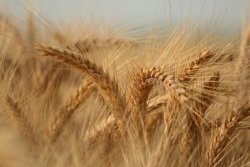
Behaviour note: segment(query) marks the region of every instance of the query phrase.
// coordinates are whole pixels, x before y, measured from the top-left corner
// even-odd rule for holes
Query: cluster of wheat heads
[[[0,166],[149,166],[250,166],[250,149],[249,120],[250,113],[249,90],[249,58],[250,34],[249,29],[244,30],[240,45],[236,42],[218,43],[207,38],[196,40],[197,36],[183,28],[178,28],[166,38],[147,38],[143,41],[126,39],[122,37],[86,37],[73,40],[62,31],[48,33],[43,40],[30,17],[27,33],[23,34],[6,17],[1,17],[0,38],[1,55],[0,62],[0,102],[1,106],[0,111],[1,128],[0,133]],[[86,30],[81,33],[86,35]]]

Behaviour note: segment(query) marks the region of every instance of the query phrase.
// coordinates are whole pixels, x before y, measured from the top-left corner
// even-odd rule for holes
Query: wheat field
[[[246,25],[242,28],[242,37],[231,40],[224,40],[220,37],[196,34],[199,30],[185,24],[176,27],[164,35],[155,32],[141,35],[137,38],[117,32],[110,28],[100,31],[84,24],[80,30],[72,25],[63,26],[59,29],[45,24],[38,24],[32,13],[28,14],[26,28],[18,26],[7,15],[1,14],[0,21],[0,132],[0,166],[7,167],[76,167],[85,166],[90,167],[105,166],[138,167],[179,166],[222,167],[245,167],[250,166],[250,85],[250,26]]]

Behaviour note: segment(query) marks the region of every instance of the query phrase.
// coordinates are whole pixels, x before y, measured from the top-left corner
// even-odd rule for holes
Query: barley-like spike
[[[27,137],[32,135],[33,137],[35,136],[31,134],[33,133],[31,127],[24,116],[24,114],[20,106],[17,101],[10,96],[7,96],[7,99],[6,99],[8,106],[12,112],[12,115],[16,122],[16,125],[20,133],[23,137]]]
[[[229,142],[237,132],[237,128],[243,120],[248,118],[250,115],[250,107],[249,102],[246,102],[236,113],[232,113],[228,118],[224,120],[223,124],[219,127],[215,134],[212,138],[210,142],[211,142],[208,148],[207,149],[204,162],[206,166],[211,166],[217,162],[218,162],[220,153],[222,152]]]
[[[140,114],[145,115],[147,108],[147,100],[151,89],[155,86],[161,84],[163,84],[167,89],[170,88],[179,96],[181,100],[186,100],[186,98],[185,89],[180,87],[176,81],[174,80],[174,76],[172,75],[167,74],[165,71],[158,67],[154,67],[150,69],[144,68],[143,68],[137,73],[133,81],[133,83],[131,87],[131,91],[130,91],[132,96],[130,100],[131,104],[134,107],[130,110],[136,114],[136,115]]]
[[[110,76],[106,73],[104,71],[102,67],[98,66],[92,62],[91,62],[86,58],[82,58],[82,56],[77,53],[66,50],[61,50],[50,47],[39,46],[37,49],[45,54],[42,55],[51,57],[58,61],[63,63],[79,71],[85,76],[92,82],[96,85],[99,90],[109,104],[111,104],[112,108],[114,109],[114,113],[113,113],[118,120],[123,121],[124,117],[124,111],[126,102],[125,99],[118,89],[118,85],[116,81],[112,80]]]
[[[88,82],[78,88],[75,92],[73,96],[68,100],[65,106],[61,108],[61,109],[54,117],[49,124],[48,129],[47,127],[46,133],[47,137],[52,141],[56,141],[56,140],[65,126],[72,116],[74,112],[78,107],[81,104],[88,99],[88,98],[94,89],[95,88],[93,84],[90,82]]]
[[[203,51],[198,59],[190,63],[188,67],[186,68],[185,69],[183,73],[178,76],[178,80],[181,82],[187,82],[191,80],[192,76],[193,76],[198,72],[202,65],[212,59],[215,55],[215,54],[207,50],[206,50],[204,51]]]

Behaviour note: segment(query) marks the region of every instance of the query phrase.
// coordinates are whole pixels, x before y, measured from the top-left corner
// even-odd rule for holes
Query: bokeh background
[[[57,24],[61,24],[65,22],[77,20],[82,19],[80,20],[91,22],[108,23],[116,25],[122,24],[136,27],[145,26],[154,24],[158,25],[167,24],[171,26],[188,21],[198,25],[203,25],[209,28],[213,28],[220,29],[226,32],[233,32],[240,31],[243,23],[246,18],[245,16],[248,10],[250,11],[250,0],[0,0],[1,11],[7,13],[20,22],[25,21],[25,17],[27,13],[27,9],[30,8],[34,9],[38,18],[45,19]]]

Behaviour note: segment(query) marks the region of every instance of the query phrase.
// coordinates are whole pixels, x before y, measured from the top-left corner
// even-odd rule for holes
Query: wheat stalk
[[[249,75],[250,69],[249,65],[250,63],[250,48],[249,50],[250,44],[250,26],[243,31],[242,39],[241,43],[240,54],[237,64],[236,64],[238,74],[239,73],[241,73],[237,79],[239,79],[241,86],[238,90],[240,91],[240,100],[245,100],[243,99],[248,98],[249,100],[250,95],[249,88],[250,90],[249,84],[250,86],[250,73]]]

